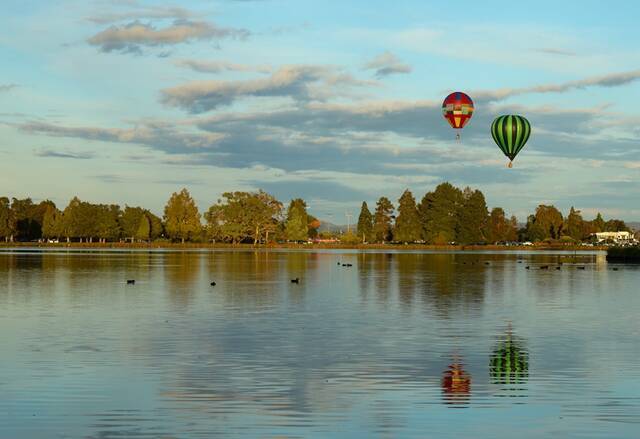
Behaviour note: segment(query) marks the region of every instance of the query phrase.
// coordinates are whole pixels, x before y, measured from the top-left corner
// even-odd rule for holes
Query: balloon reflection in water
[[[490,372],[492,380],[495,384],[516,384],[525,382],[528,378],[529,362],[528,353],[523,340],[513,335],[510,328],[503,340],[500,340],[492,354],[490,362]]]
[[[465,405],[469,401],[471,389],[471,377],[463,368],[464,365],[458,360],[454,360],[454,362],[444,371],[442,381],[442,388],[444,401],[448,404]]]

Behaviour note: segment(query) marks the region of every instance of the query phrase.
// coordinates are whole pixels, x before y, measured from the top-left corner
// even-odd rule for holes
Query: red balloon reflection
[[[455,360],[443,373],[442,383],[443,397],[446,404],[464,404],[469,401],[471,390],[471,377],[463,368],[463,364]]]

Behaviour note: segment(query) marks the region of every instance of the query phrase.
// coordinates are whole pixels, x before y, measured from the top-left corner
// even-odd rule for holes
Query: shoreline
[[[256,245],[250,244],[242,244],[172,243],[122,243],[118,242],[104,243],[82,243],[76,242],[66,243],[51,243],[21,242],[7,243],[1,242],[0,249],[38,248],[47,249],[119,249],[123,250],[130,249],[183,250],[214,250],[218,249],[233,250],[259,250],[278,249],[307,250],[400,250],[451,251],[567,251],[582,252],[605,251],[609,248],[605,246],[582,246],[554,244],[523,246],[481,245],[439,245],[409,244],[405,245],[397,244],[359,244],[355,245],[343,244],[303,244],[285,243],[261,244]]]

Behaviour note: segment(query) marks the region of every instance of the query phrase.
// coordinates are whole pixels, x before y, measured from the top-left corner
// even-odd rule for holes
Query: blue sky
[[[187,186],[203,211],[225,191],[265,189],[285,201],[298,196],[305,198],[314,214],[341,223],[347,210],[356,214],[363,199],[372,204],[383,194],[395,201],[409,187],[419,199],[441,181],[483,189],[490,206],[501,206],[521,220],[540,203],[553,203],[566,212],[573,204],[588,218],[597,213],[640,221],[640,53],[639,6],[634,2],[618,2],[614,8],[602,2],[511,2],[335,1],[313,2],[274,0],[149,2],[140,0],[4,1],[0,22],[0,186],[2,195],[51,199],[63,207],[73,195],[95,202],[143,205],[159,213],[171,192]],[[530,120],[534,133],[510,170],[488,130],[494,116],[518,112]],[[440,103],[448,91],[463,90],[475,99],[476,111],[459,144],[441,115]]]

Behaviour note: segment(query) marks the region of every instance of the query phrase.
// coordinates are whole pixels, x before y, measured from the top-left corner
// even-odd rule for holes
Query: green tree
[[[11,217],[15,227],[15,237],[21,241],[30,241],[39,240],[42,236],[42,228],[45,213],[49,207],[55,207],[54,203],[48,200],[34,204],[30,198],[20,199],[13,198],[11,205]]]
[[[5,197],[0,197],[0,238],[4,238],[5,241],[13,240],[13,237],[15,233],[15,224],[12,215],[9,198]]]
[[[442,245],[456,240],[456,231],[458,227],[458,219],[459,211],[463,203],[463,194],[461,190],[455,187],[448,182],[444,182],[437,186],[435,190],[426,194],[423,198],[419,206],[419,212],[423,230],[423,239],[429,243]]]
[[[285,235],[287,240],[292,241],[306,241],[308,238],[308,216],[304,200],[299,198],[291,200],[291,201],[287,211],[287,216],[285,224]]]
[[[373,235],[373,216],[369,210],[367,203],[363,201],[358,219],[357,228],[357,234],[359,238],[361,237],[363,243],[365,242],[369,242],[375,239]]]
[[[150,237],[151,227],[150,221],[146,214],[143,214],[140,218],[140,223],[138,229],[136,233],[136,239],[143,241],[148,241]]]
[[[92,209],[94,212],[94,221],[93,232],[98,239],[102,242],[117,240],[120,236],[121,232],[120,227],[120,222],[122,213],[118,205],[93,205]]]
[[[244,192],[228,192],[223,194],[223,200],[218,200],[217,204],[211,206],[205,216],[207,223],[207,234],[210,239],[218,239],[238,243],[251,238],[255,244],[263,240],[268,243],[270,234],[275,233],[281,220],[282,203],[266,192],[259,191],[254,193]]]
[[[612,220],[608,220],[605,224],[604,231],[611,232],[625,231],[629,231],[631,229],[629,229],[624,221],[617,219],[610,219]]]
[[[151,240],[155,240],[159,238],[163,235],[163,230],[164,232],[162,221],[159,217],[150,212],[151,211],[146,210],[145,213],[149,220],[150,224],[150,233],[149,237]]]
[[[508,223],[508,227],[506,237],[505,235],[505,240],[508,241],[514,241],[518,240],[518,236],[519,232],[518,227],[518,222],[516,216],[512,215]]]
[[[563,229],[565,234],[569,236],[576,241],[580,241],[584,238],[583,234],[585,230],[584,221],[580,213],[580,211],[576,211],[573,206],[572,206],[568,215],[565,222]]]
[[[66,237],[68,243],[73,238],[82,238],[83,214],[82,201],[76,196],[70,200],[69,204],[65,208],[62,214],[61,229],[61,236]]]
[[[165,228],[169,238],[176,240],[181,240],[182,244],[186,240],[196,236],[200,233],[202,226],[200,220],[200,214],[194,200],[185,187],[178,193],[173,193],[165,206],[164,215]]]
[[[527,234],[532,241],[541,241],[549,239],[556,240],[562,236],[564,221],[563,217],[559,210],[553,206],[539,205],[536,210],[535,214],[529,217],[527,225]]]
[[[54,207],[49,207],[46,212],[43,218],[42,233],[43,237],[48,238],[59,238],[62,234],[62,212],[58,209]]]
[[[390,200],[385,197],[381,197],[376,204],[376,209],[374,214],[373,233],[377,242],[386,242],[392,240],[392,216],[394,211],[394,207]]]
[[[134,241],[138,231],[142,217],[145,216],[145,210],[141,207],[136,207],[126,206],[120,218],[120,226],[122,231],[122,235],[125,239],[129,239],[132,243]]]
[[[605,222],[600,212],[598,212],[596,217],[592,222],[594,232],[592,233],[597,233],[605,231]]]
[[[499,207],[496,207],[491,210],[489,217],[487,229],[487,237],[488,241],[492,243],[496,243],[502,241],[508,241],[507,237],[509,226],[509,224],[506,218],[505,213],[503,209]]]
[[[407,188],[398,200],[398,215],[396,219],[393,234],[395,241],[408,243],[420,240],[422,233],[420,219],[414,196]]]
[[[318,229],[320,228],[321,224],[321,223],[316,217],[312,215],[308,215],[308,237],[312,239],[318,238],[319,234]]]
[[[478,190],[473,191],[467,187],[463,193],[463,198],[461,208],[459,209],[457,223],[457,241],[464,244],[484,242],[487,238],[485,237],[488,217],[488,211],[484,195]]]

